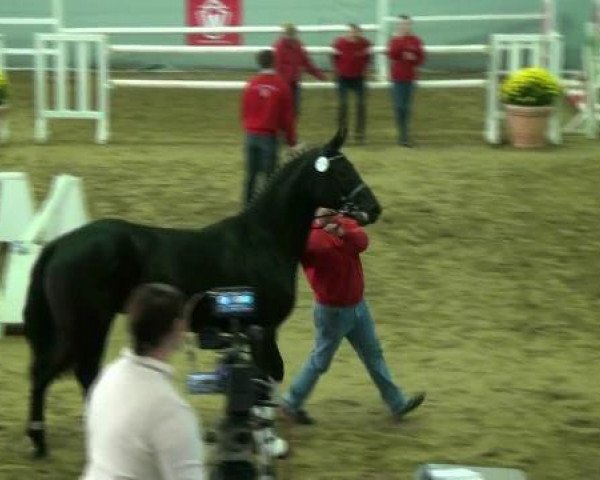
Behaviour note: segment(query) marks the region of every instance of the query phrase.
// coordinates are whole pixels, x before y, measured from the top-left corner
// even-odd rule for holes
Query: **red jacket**
[[[355,41],[350,40],[349,38],[344,36],[336,39],[332,46],[336,52],[333,55],[333,61],[335,72],[339,77],[348,78],[355,78],[364,77],[371,59],[370,49],[371,43],[367,38],[360,37]]]
[[[417,67],[423,63],[425,59],[425,55],[422,42],[419,37],[412,35],[407,36],[395,36],[389,41],[387,54],[391,61],[391,74],[393,81],[413,81],[418,77]],[[411,52],[417,57],[414,60],[404,59],[404,53]]]
[[[246,132],[257,134],[276,134],[280,131],[285,132],[287,142],[290,147],[296,144],[296,130],[292,96],[290,88],[280,77],[273,72],[262,72],[250,79],[243,92],[241,117]]]
[[[364,291],[364,282],[360,254],[368,247],[368,238],[365,232],[354,220],[341,217],[338,222],[345,228],[345,233],[342,237],[326,232],[323,228],[314,225],[309,236],[305,252],[301,260],[305,275],[311,286],[317,302],[325,305],[342,307],[356,304],[362,300]]]
[[[315,77],[321,80],[325,79],[324,75],[318,68],[314,66],[307,54],[302,43],[296,39],[290,39],[282,37],[274,44],[275,54],[275,68],[278,74],[289,84],[295,83],[301,81],[302,72],[306,71]]]

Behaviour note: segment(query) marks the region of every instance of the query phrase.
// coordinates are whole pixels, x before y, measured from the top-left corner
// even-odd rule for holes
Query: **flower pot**
[[[518,148],[537,148],[545,146],[547,143],[546,135],[549,118],[555,108],[551,106],[527,106],[505,105],[509,133],[512,145]]]

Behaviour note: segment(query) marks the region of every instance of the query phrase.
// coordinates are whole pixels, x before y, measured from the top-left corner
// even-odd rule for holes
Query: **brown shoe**
[[[315,424],[315,420],[303,409],[293,409],[286,404],[287,403],[282,403],[280,408],[283,415],[288,419],[292,421],[297,424],[306,425],[311,425]]]

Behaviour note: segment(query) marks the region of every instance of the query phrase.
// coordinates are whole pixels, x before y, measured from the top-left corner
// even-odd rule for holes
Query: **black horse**
[[[271,179],[262,193],[241,213],[199,230],[168,229],[134,224],[120,220],[108,219],[92,222],[49,243],[43,250],[33,270],[24,313],[27,339],[32,349],[30,407],[27,433],[33,442],[36,456],[44,456],[47,451],[44,426],[45,392],[60,373],[72,369],[85,394],[98,374],[109,329],[115,314],[122,312],[129,294],[137,285],[147,282],[163,282],[176,286],[188,296],[211,288],[240,285],[252,286],[256,293],[258,318],[263,328],[261,369],[279,382],[284,376],[283,362],[276,344],[276,330],[290,313],[295,303],[298,265],[308,236],[316,207],[323,206],[338,209],[351,201],[363,215],[366,223],[375,222],[381,212],[379,203],[347,158],[339,150],[345,139],[345,131],[341,131],[324,147],[309,150],[286,164]],[[197,330],[199,321],[193,321],[191,330]]]

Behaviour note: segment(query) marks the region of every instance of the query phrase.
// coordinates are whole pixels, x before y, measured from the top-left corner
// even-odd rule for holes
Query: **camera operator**
[[[168,361],[182,343],[187,326],[182,314],[184,298],[180,292],[169,285],[155,283],[138,286],[128,303],[129,326],[134,351],[125,350],[118,359],[106,368],[92,389],[88,401],[86,415],[87,463],[82,480],[106,480],[118,478],[137,479],[201,480],[207,478],[202,458],[203,450],[198,421],[191,408],[180,396],[171,383],[173,371]]]

